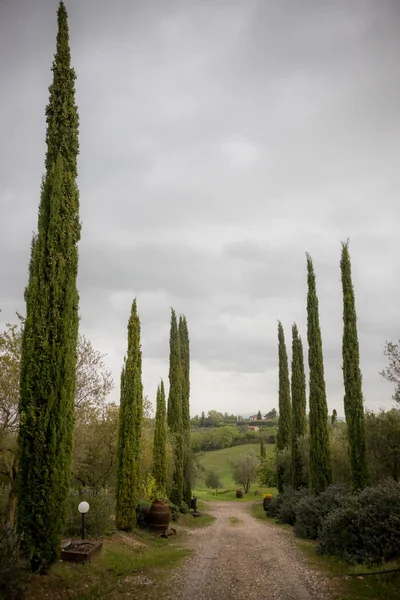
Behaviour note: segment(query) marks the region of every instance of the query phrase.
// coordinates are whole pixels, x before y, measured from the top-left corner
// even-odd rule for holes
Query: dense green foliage
[[[344,502],[349,489],[343,485],[331,485],[323,492],[317,496],[310,494],[300,499],[295,508],[295,515],[294,532],[297,537],[308,539],[317,539],[318,534],[323,523],[327,515],[333,510],[341,506]]]
[[[28,285],[25,292],[26,314],[22,344],[19,415],[20,419],[19,444],[19,476],[18,527],[24,538],[31,560],[31,568],[36,571],[44,571],[59,558],[61,537],[66,515],[66,503],[70,480],[73,434],[76,351],[78,334],[78,309],[79,299],[76,284],[78,265],[78,242],[80,237],[79,198],[77,186],[78,116],[75,100],[75,73],[70,64],[69,36],[66,9],[61,1],[58,11],[57,48],[52,68],[53,78],[46,114],[47,121],[45,175],[42,186],[38,222],[38,232],[32,243]]]
[[[389,481],[372,487],[366,487],[360,493],[347,496],[343,501],[342,505],[329,512],[322,524],[318,537],[317,551],[322,554],[329,554],[337,556],[347,561],[373,565],[398,558],[400,554],[400,485]]]
[[[183,499],[184,446],[183,426],[182,413],[182,374],[180,344],[180,340],[176,315],[175,311],[171,308],[170,349],[169,376],[170,387],[169,390],[167,418],[169,429],[173,435],[174,455],[174,466],[173,483],[170,498],[173,504],[180,506]]]
[[[307,253],[308,292],[307,299],[307,334],[309,350],[308,357],[310,377],[309,388],[309,415],[310,437],[310,485],[313,492],[318,494],[324,491],[332,482],[332,474],[328,426],[328,413],[324,372],[322,342],[319,320],[319,312],[314,269],[311,257]]]
[[[143,410],[142,364],[140,334],[140,323],[137,311],[136,298],[133,302],[128,327],[128,343],[127,354],[121,374],[121,386],[120,409],[117,458],[116,507],[116,522],[118,529],[130,531],[136,525],[136,507],[139,501],[139,456]]]
[[[240,428],[228,425],[223,427],[219,427],[214,429],[210,428],[195,430],[191,432],[191,447],[193,452],[209,451],[222,449],[240,445],[260,443],[262,438],[266,444],[275,444],[276,438],[276,428],[266,428],[262,431],[256,432],[249,430],[246,427]]]
[[[294,489],[298,489],[307,484],[303,475],[304,463],[300,444],[300,440],[306,433],[307,428],[306,415],[306,381],[304,367],[303,349],[301,337],[299,335],[297,326],[295,323],[292,327],[292,365],[291,382],[292,404],[292,425],[291,432],[292,436],[291,443],[292,471],[292,484]]]
[[[192,496],[191,485],[192,470],[190,465],[192,464],[190,434],[191,430],[190,407],[190,347],[189,336],[186,317],[181,315],[179,321],[180,357],[181,355],[182,389],[182,417],[183,439],[183,449],[184,453],[183,460],[183,500],[189,505]]]
[[[341,263],[340,261],[343,296],[343,339],[342,343],[343,375],[345,392],[344,399],[344,406],[347,426],[351,469],[354,489],[360,489],[368,485],[370,479],[368,470],[364,418],[364,413],[362,389],[362,378],[359,363],[359,348],[354,291],[351,273],[351,265],[348,243],[342,243]]]
[[[291,440],[291,412],[290,389],[289,372],[287,352],[286,348],[283,327],[280,321],[278,324],[278,345],[279,367],[279,390],[278,394],[279,402],[279,414],[277,438],[277,450],[281,450],[290,446]],[[283,474],[280,468],[278,468],[278,488],[281,493],[283,490]]]
[[[167,434],[166,411],[166,405],[164,385],[162,379],[161,382],[157,389],[156,411],[154,437],[153,454],[153,473],[157,486],[158,490],[165,493],[167,480]]]

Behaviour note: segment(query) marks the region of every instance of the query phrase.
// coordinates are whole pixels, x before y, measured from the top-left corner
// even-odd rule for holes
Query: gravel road
[[[196,552],[173,577],[174,598],[184,600],[327,600],[331,597],[328,591],[328,584],[321,574],[312,569],[293,543],[291,533],[275,526],[255,519],[251,515],[250,506],[244,503],[216,502],[207,505],[207,511],[217,518],[211,526],[191,531],[189,544]]]

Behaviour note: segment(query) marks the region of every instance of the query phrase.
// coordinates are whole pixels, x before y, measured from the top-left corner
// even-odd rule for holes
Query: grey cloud
[[[398,95],[399,5],[396,1],[353,0],[288,2],[178,1],[141,1],[68,0],[72,57],[77,73],[77,99],[80,115],[79,181],[83,227],[80,254],[81,325],[109,355],[117,379],[125,348],[126,326],[132,299],[137,294],[142,322],[145,376],[154,389],[154,370],[161,363],[167,372],[169,306],[188,316],[198,389],[193,390],[194,412],[215,407],[228,410],[230,401],[240,408],[250,393],[256,404],[276,402],[276,320],[282,319],[290,352],[290,325],[297,320],[306,347],[306,278],[305,251],[311,252],[316,270],[329,402],[342,413],[340,241],[350,237],[359,326],[365,397],[372,406],[390,403],[391,390],[379,380],[384,339],[397,339],[399,259],[397,222],[400,216],[397,195],[400,183],[396,159],[399,153]],[[0,168],[0,198],[3,230],[0,238],[1,318],[11,321],[15,310],[23,311],[23,290],[26,283],[31,234],[36,229],[40,184],[44,166],[45,110],[55,45],[56,7],[52,0],[6,0],[0,3],[0,68],[2,72],[0,134],[5,141]],[[210,392],[220,376],[222,398]]]

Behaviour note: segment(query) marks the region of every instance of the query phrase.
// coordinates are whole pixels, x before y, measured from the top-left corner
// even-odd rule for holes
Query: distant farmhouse
[[[259,432],[259,427],[257,426],[249,425],[247,428],[248,431]]]

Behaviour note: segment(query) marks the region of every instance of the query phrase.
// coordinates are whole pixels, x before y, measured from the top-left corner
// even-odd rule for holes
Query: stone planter
[[[80,541],[73,541],[63,548],[61,552],[61,560],[71,562],[81,563],[84,562],[90,562],[94,556],[98,554],[101,550],[103,545],[103,541],[96,541],[82,540]]]

